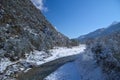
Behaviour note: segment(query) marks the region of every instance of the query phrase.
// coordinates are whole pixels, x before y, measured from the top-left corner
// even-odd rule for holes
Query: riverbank
[[[71,56],[60,58],[50,62],[44,64],[33,68],[29,70],[25,73],[23,72],[19,73],[17,79],[20,80],[42,80],[51,73],[53,72],[61,66],[68,62],[71,62],[77,59],[78,57],[78,55],[74,55],[72,56]]]
[[[38,51],[34,50],[34,51],[28,54],[27,52],[26,55],[24,59],[21,59],[17,61],[13,62],[11,61],[7,58],[3,58],[1,62],[0,63],[1,67],[0,65],[0,80],[16,80],[17,77],[18,79],[18,74],[27,72],[27,71],[36,67],[37,66],[39,66],[49,62],[52,61],[59,59],[62,59],[60,58],[65,57],[79,54],[84,51],[84,49],[87,47],[84,45],[78,45],[80,46],[69,47],[71,48],[65,47],[56,47],[52,49],[47,51],[48,52],[42,51]],[[56,63],[55,65],[57,65]]]

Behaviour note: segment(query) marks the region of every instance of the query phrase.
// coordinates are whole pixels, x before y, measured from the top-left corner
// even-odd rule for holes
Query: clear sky
[[[49,10],[47,10],[43,12],[47,19],[56,27],[58,31],[64,34],[70,38],[75,38],[79,36],[90,32],[95,30],[99,28],[107,27],[108,26],[114,21],[120,21],[120,0],[45,0],[44,2],[44,6]]]

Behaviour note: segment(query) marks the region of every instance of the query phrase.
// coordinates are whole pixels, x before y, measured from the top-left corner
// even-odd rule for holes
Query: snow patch
[[[28,56],[26,60],[27,62],[32,63],[38,65],[40,65],[47,62],[54,60],[59,58],[68,56],[73,55],[79,54],[79,53],[83,52],[86,46],[84,45],[79,45],[81,46],[71,47],[73,48],[61,47],[55,47],[55,48],[48,51],[50,53],[46,53],[43,51],[35,51]]]
[[[0,61],[0,73],[3,73],[4,71],[7,67],[8,66],[12,64],[12,63],[9,59],[5,58],[2,58]]]

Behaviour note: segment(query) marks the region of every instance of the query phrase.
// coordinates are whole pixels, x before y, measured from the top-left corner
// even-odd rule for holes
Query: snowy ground
[[[79,54],[80,53],[84,51],[85,47],[85,45],[79,45],[81,46],[71,47],[73,48],[61,47],[55,47],[55,48],[48,51],[49,53],[48,54],[52,55],[48,57],[45,57],[48,55],[44,53],[46,52],[40,51],[42,52],[36,51],[32,54],[31,54],[28,56],[26,61],[29,62],[31,62],[35,64],[40,65],[47,62],[54,60],[59,58],[68,56],[73,55]]]
[[[4,73],[3,72],[6,68],[7,66],[12,64],[12,62],[6,58],[2,58],[4,59],[1,59],[0,64],[0,73]]]
[[[73,48],[61,47],[55,47],[55,48],[48,51],[50,53],[47,53],[43,51],[38,51],[34,50],[36,51],[30,53],[29,56],[27,53],[26,56],[27,54],[26,59],[20,59],[20,60],[16,62],[12,62],[5,58],[1,59],[0,64],[0,71],[1,73],[4,72],[5,69],[9,66],[16,63],[20,62],[24,62],[31,63],[35,65],[41,65],[42,64],[56,59],[67,56],[78,54],[84,51],[85,47],[85,45],[79,45],[81,46],[71,47]]]
[[[88,54],[87,52],[80,55],[80,57],[77,61],[76,59],[76,65],[77,63],[79,70],[78,68],[81,77],[80,80],[105,80],[105,77],[103,73],[101,68],[97,65],[95,60],[94,59],[92,54],[90,54],[92,53],[88,51]]]
[[[47,77],[46,76],[45,80],[105,80],[105,77],[101,69],[96,63],[94,59],[92,53],[91,55],[90,51],[89,51],[85,53],[84,52],[80,54],[79,59],[74,62],[68,63],[62,66],[57,70],[51,74]]]

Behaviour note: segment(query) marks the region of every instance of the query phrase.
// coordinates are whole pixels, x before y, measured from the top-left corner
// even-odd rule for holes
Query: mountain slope
[[[53,48],[55,46],[70,46],[70,42],[71,42],[67,37],[60,33],[56,31],[56,30],[46,19],[43,15],[33,4],[30,0],[0,0],[0,51],[2,51],[2,53],[0,55],[3,56],[8,57],[14,60],[19,59],[17,58],[26,56],[24,54],[29,52],[35,49],[38,50],[44,50]]]
[[[77,39],[81,42],[87,42],[85,41],[97,38],[109,35],[115,32],[116,32],[120,31],[120,22],[118,23],[114,23],[110,25],[110,26],[106,28],[102,28],[87,34],[79,37]]]

